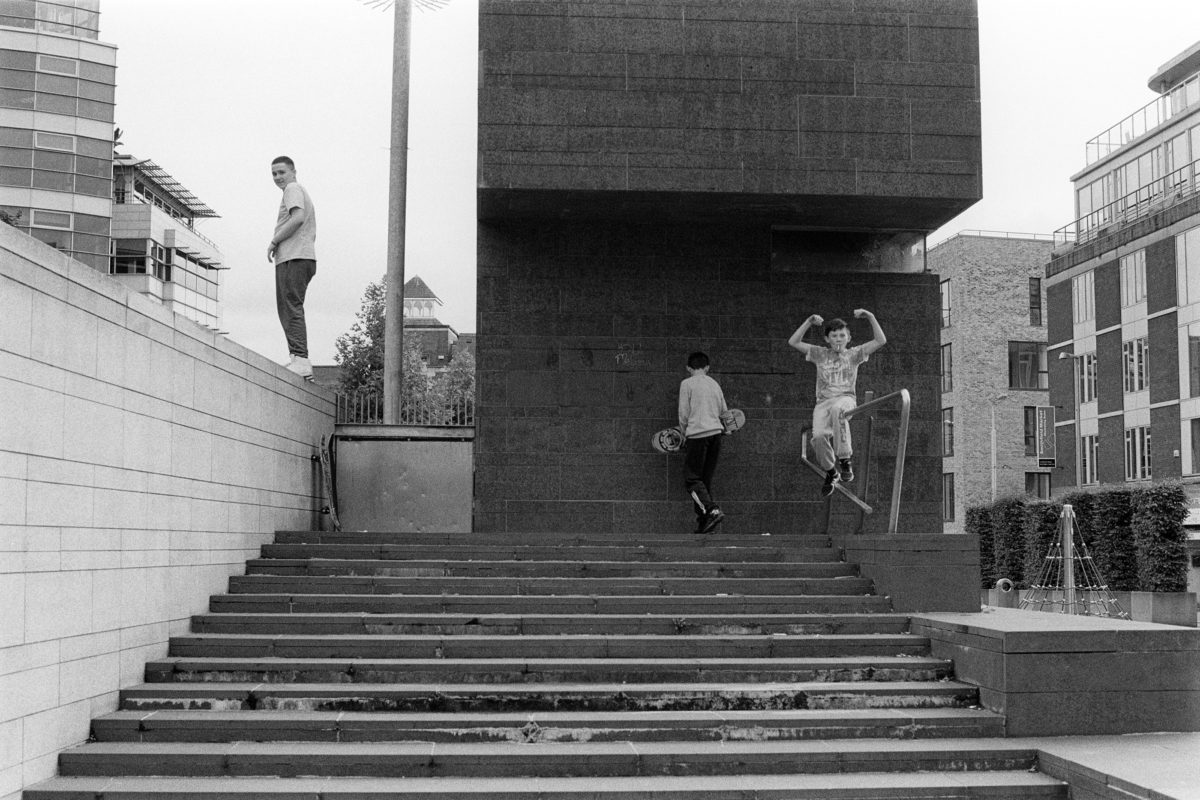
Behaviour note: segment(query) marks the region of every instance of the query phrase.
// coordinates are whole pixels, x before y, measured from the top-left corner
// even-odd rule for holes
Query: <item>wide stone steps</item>
[[[482,742],[713,741],[757,741],[856,738],[905,739],[947,737],[994,737],[1003,735],[1003,717],[975,709],[947,708],[921,709],[824,709],[675,711],[456,713],[337,712],[264,710],[230,711],[117,711],[93,720],[92,732],[95,740],[159,742],[312,741],[346,742],[369,741]]]
[[[870,593],[872,586],[868,579],[848,576],[831,578],[753,577],[471,577],[445,576],[409,577],[338,575],[275,575],[251,574],[232,577],[229,584],[231,593],[414,594],[505,595],[552,595],[585,593],[600,595],[750,594],[767,595],[785,594],[862,595]]]
[[[817,562],[838,561],[838,553],[829,546],[794,547],[733,545],[724,547],[693,543],[689,544],[651,546],[628,544],[615,544],[606,546],[576,545],[566,548],[558,544],[535,545],[391,544],[377,542],[335,541],[312,543],[280,543],[263,545],[260,552],[264,558],[317,558],[409,560],[461,560],[466,558],[490,561],[553,561],[562,559],[564,552],[569,552],[573,559],[588,562],[616,561],[655,562],[719,561],[724,562]]]
[[[588,562],[555,560],[541,561],[460,561],[436,560],[361,559],[313,556],[306,558],[271,558],[249,559],[246,573],[253,575],[372,576],[412,577],[515,578],[558,578],[591,580],[605,578],[769,578],[801,579],[857,577],[857,570],[843,562],[684,562],[670,563],[635,561],[606,561]]]
[[[908,616],[895,614],[716,614],[679,616],[664,614],[479,614],[257,613],[225,613],[194,615],[190,623],[196,634],[234,634],[385,635],[501,635],[516,636],[598,634],[636,636],[803,634],[901,634],[908,629]]]
[[[928,638],[910,634],[840,634],[830,635],[744,634],[712,634],[642,635],[596,634],[508,635],[315,635],[193,634],[170,638],[170,656],[183,657],[412,659],[549,659],[772,658],[921,655],[929,650]]]
[[[621,679],[608,683],[579,664],[578,683],[540,681],[548,675],[537,675],[525,682],[497,683],[394,683],[354,680],[364,673],[352,664],[339,682],[307,683],[301,670],[294,676],[283,671],[270,673],[278,682],[258,681],[252,674],[237,682],[237,673],[163,673],[164,682],[149,682],[120,691],[121,710],[276,710],[446,712],[732,710],[918,708],[968,708],[978,701],[976,688],[953,680],[849,680],[789,678],[773,682],[765,679],[768,669],[756,668],[757,681],[714,680],[714,674],[693,674],[686,679],[634,683],[624,682],[629,673],[617,672]]]
[[[210,611],[217,613],[318,613],[322,612],[387,614],[392,613],[538,614],[656,614],[660,615],[825,613],[834,614],[886,612],[891,610],[888,598],[870,594],[781,594],[777,595],[739,594],[618,595],[578,594],[578,582],[573,582],[572,592],[555,595],[504,595],[420,594],[318,593],[270,591],[215,595],[210,598]]]
[[[380,683],[404,681],[481,683],[589,681],[644,683],[688,681],[692,682],[865,681],[940,680],[952,673],[952,664],[944,660],[916,656],[804,657],[689,657],[668,655],[631,657],[400,658],[330,657],[223,657],[215,656],[175,656],[148,662],[145,670],[146,682],[221,681]]]
[[[946,741],[878,742],[862,740],[833,747],[827,742],[664,742],[481,744],[403,742],[301,743],[91,743],[64,752],[59,761],[62,776],[297,777],[328,776],[414,778],[455,777],[613,777],[706,775],[826,774],[868,771],[900,773],[935,771],[1028,770],[1036,766],[1037,751],[999,741]]]
[[[909,622],[821,537],[728,535],[343,533],[283,532],[192,621],[192,633],[171,637],[169,655],[146,664],[145,683],[120,691],[119,710],[94,720],[93,741],[61,755],[61,776],[25,792],[28,800],[275,800],[353,800],[395,798],[686,800],[950,798],[1067,798],[1064,785],[1036,773],[1036,752],[1004,741],[1004,717],[979,708],[979,690],[955,679],[952,662],[931,656],[929,639],[909,633]]]
[[[826,774],[618,777],[494,778],[416,778],[399,781],[393,778],[149,778],[64,777],[49,780],[23,793],[26,800],[228,800],[239,798],[262,800],[567,800],[835,800],[933,800],[1043,800],[1068,800],[1067,786],[1038,772],[1004,771],[893,773],[870,772]]]
[[[550,531],[505,533],[441,532],[380,532],[278,531],[275,536],[275,544],[379,544],[383,545],[486,548],[495,546],[522,549],[533,547],[555,547],[560,554],[565,551],[575,552],[576,548],[698,548],[707,551],[728,548],[746,549],[765,548],[788,550],[811,548],[828,549],[833,545],[829,536],[816,534],[757,535],[727,534],[719,531],[699,538],[691,533],[668,534],[647,534],[635,531],[591,532]]]

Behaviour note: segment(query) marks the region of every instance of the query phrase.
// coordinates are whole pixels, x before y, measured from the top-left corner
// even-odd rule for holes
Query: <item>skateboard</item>
[[[311,457],[315,461],[319,461],[321,468],[322,478],[327,504],[321,508],[321,513],[329,515],[334,529],[337,533],[342,530],[336,507],[336,498],[332,474],[332,459],[331,448],[334,442],[328,437],[322,437],[319,452]]]
[[[659,431],[651,436],[651,445],[657,452],[665,454],[677,452],[682,448],[685,440],[680,427],[671,427]],[[730,434],[744,426],[746,419],[744,412],[739,409],[731,409],[721,414],[721,421],[724,427],[724,434]]]

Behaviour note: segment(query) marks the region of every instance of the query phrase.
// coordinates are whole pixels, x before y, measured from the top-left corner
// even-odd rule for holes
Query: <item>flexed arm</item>
[[[873,313],[865,309],[860,308],[853,311],[855,318],[864,318],[868,320],[872,328],[873,337],[871,341],[865,343],[860,347],[865,356],[872,354],[887,343],[887,338]]]
[[[824,321],[820,315],[813,314],[809,316],[787,341],[789,345],[807,355],[813,345],[804,341],[804,337],[811,326],[816,325],[822,325]]]

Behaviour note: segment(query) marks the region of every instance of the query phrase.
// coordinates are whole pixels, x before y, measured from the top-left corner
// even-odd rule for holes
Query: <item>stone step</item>
[[[182,778],[176,779],[77,777],[55,777],[24,791],[24,800],[257,800],[417,800],[647,800],[893,800],[901,799],[980,800],[987,798],[1009,800],[1068,800],[1066,784],[1036,772],[1020,771],[912,773],[850,773],[822,775],[751,775],[695,776],[540,778],[533,783],[521,778],[423,778],[398,781],[388,778]]]
[[[754,594],[759,595],[793,594],[838,595],[864,595],[871,592],[872,584],[869,579],[854,577],[820,578],[732,578],[704,577],[652,578],[617,577],[606,578],[458,577],[316,576],[245,575],[230,577],[230,593],[421,594],[439,593],[443,594],[568,595],[584,592],[600,595]]]
[[[305,542],[265,544],[260,550],[264,558],[300,558],[304,557],[378,559],[450,559],[475,558],[483,560],[516,561],[560,560],[566,558],[579,561],[644,561],[680,562],[685,561],[823,562],[840,560],[837,550],[829,546],[797,547],[740,545],[736,546],[715,546],[700,544],[650,546],[627,544],[603,546],[577,545],[567,548],[558,544],[532,545],[487,545],[401,544],[366,541]]]
[[[305,557],[301,558],[260,558],[247,560],[247,575],[351,576],[380,576],[426,578],[483,578],[504,579],[539,578],[584,579],[589,580],[619,578],[649,579],[708,578],[754,578],[810,579],[856,577],[858,569],[843,562],[666,562],[620,561],[590,562],[561,560],[549,561],[474,561],[363,559]]]
[[[719,672],[714,682],[707,673],[674,682],[647,683],[599,682],[603,679],[583,671],[589,682],[443,683],[403,683],[359,682],[363,676],[356,670],[328,683],[276,682],[250,680],[204,680],[196,682],[173,681],[176,676],[164,675],[165,682],[149,682],[120,691],[121,710],[254,710],[455,713],[470,712],[611,711],[704,711],[796,709],[969,708],[978,702],[977,688],[948,679],[918,681],[870,679],[864,674],[857,680],[830,680],[736,681]]]
[[[751,634],[729,635],[623,635],[617,634],[497,635],[468,634],[444,636],[398,635],[316,635],[192,634],[170,637],[169,654],[177,657],[315,659],[466,659],[583,659],[812,658],[926,655],[929,649],[929,638],[910,634],[846,634],[824,635]]]
[[[1003,741],[941,740],[888,741],[858,740],[833,748],[826,742],[771,742],[505,743],[356,742],[346,743],[291,742],[181,743],[88,743],[60,753],[59,766],[62,776],[295,777],[389,777],[393,778],[508,777],[596,777],[756,775],[798,775],[880,772],[1031,770],[1037,765],[1037,750]]]
[[[505,714],[452,714],[255,711],[116,711],[93,720],[92,731],[97,741],[190,741],[213,742],[252,741],[401,741],[454,742],[509,741],[513,742],[630,741],[755,741],[869,738],[899,739],[1003,736],[1004,718],[980,709],[954,708],[918,709],[885,708],[868,710],[662,711],[622,712],[517,712]]]
[[[265,590],[252,592],[246,587],[247,593],[214,595],[210,599],[210,611],[217,613],[233,612],[254,613],[450,613],[473,614],[656,614],[689,615],[738,613],[742,614],[829,613],[833,614],[887,612],[892,609],[888,598],[865,593],[847,595],[747,594],[700,595],[693,594],[663,595],[596,595],[572,593],[556,595],[515,595],[379,594],[350,592],[333,594],[304,591],[290,592]]]
[[[269,613],[226,613],[197,614],[191,618],[191,629],[196,633],[368,635],[412,634],[437,635],[485,634],[506,635],[603,634],[676,636],[681,635],[830,634],[898,634],[908,631],[909,617],[903,614],[727,614],[722,615],[546,614],[531,615],[501,614],[471,615],[467,614]]]
[[[275,684],[286,682],[329,682],[365,684],[405,682],[434,682],[488,684],[529,682],[535,689],[541,684],[561,682],[582,683],[623,683],[647,685],[666,682],[727,682],[750,683],[776,682],[907,681],[939,681],[952,675],[951,661],[919,656],[863,656],[857,657],[818,657],[678,658],[674,657],[548,658],[357,658],[209,657],[181,656],[149,661],[144,669],[146,682],[233,682],[260,681]]]
[[[726,534],[719,527],[717,532],[701,536],[686,531],[670,534],[648,534],[625,530],[609,532],[570,532],[556,531],[534,532],[367,532],[277,531],[274,539],[275,543],[429,545],[439,547],[515,547],[546,546],[573,549],[577,547],[698,547],[707,549],[768,547],[788,549],[801,548],[827,548],[832,546],[831,537],[821,534]]]

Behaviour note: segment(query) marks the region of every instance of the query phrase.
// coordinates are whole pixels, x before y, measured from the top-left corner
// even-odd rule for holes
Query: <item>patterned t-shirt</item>
[[[843,396],[856,397],[856,382],[858,367],[868,360],[869,354],[863,351],[861,346],[850,347],[840,352],[822,346],[812,345],[807,352],[806,359],[814,364],[817,370],[816,395],[818,401]]]

